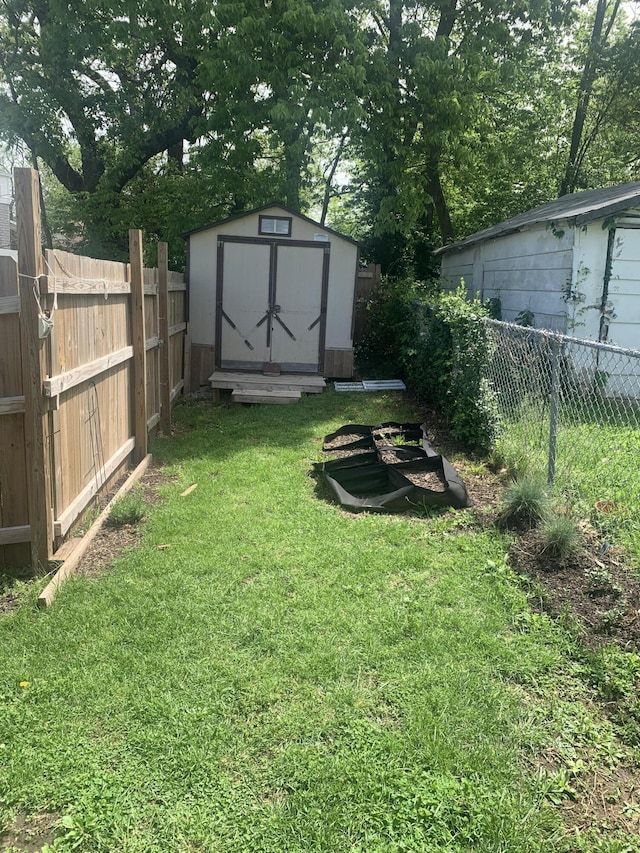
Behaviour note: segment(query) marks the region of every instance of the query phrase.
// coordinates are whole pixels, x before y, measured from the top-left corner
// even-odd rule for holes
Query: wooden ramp
[[[303,393],[321,393],[326,386],[323,377],[316,375],[294,375],[290,374],[270,375],[216,371],[209,378],[212,388],[232,390],[232,398],[235,402],[273,404],[286,404],[298,401]]]

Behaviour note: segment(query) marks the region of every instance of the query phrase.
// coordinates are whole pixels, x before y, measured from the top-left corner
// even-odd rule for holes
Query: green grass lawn
[[[572,662],[570,637],[544,617],[530,613],[524,594],[504,562],[505,542],[496,532],[471,532],[458,522],[465,514],[443,511],[427,519],[370,514],[348,515],[319,496],[309,465],[320,457],[322,436],[347,422],[371,423],[412,418],[400,397],[326,393],[289,407],[234,407],[192,403],[178,409],[176,435],[155,442],[152,451],[176,479],[164,488],[164,503],[148,508],[142,545],[101,577],[70,579],[48,612],[34,609],[38,589],[26,589],[24,605],[0,621],[0,831],[21,815],[53,814],[62,820],[50,851],[196,852],[397,853],[581,850],[632,851],[616,833],[567,836],[557,805],[580,774],[620,759],[612,729],[584,704],[589,695]],[[183,498],[179,494],[195,482],[198,488]]]

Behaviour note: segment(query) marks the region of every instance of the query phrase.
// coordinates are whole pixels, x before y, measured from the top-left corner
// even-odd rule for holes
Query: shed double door
[[[324,242],[269,240],[223,236],[218,238],[216,337],[216,366],[220,369],[275,372],[321,373],[323,364],[330,245]]]

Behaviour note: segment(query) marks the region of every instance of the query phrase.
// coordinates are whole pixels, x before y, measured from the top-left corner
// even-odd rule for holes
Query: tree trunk
[[[579,169],[578,159],[588,110],[599,65],[603,45],[612,27],[619,8],[619,0],[615,2],[603,40],[604,22],[608,0],[598,0],[595,17],[588,50],[579,85],[569,152],[565,173],[560,188],[559,197],[575,191]]]
[[[345,131],[341,137],[337,152],[333,162],[328,176],[326,180],[325,186],[320,224],[324,225],[325,223],[331,196],[331,190],[333,179],[343,153],[347,137],[347,131]]]
[[[438,166],[435,164],[429,166],[426,171],[426,181],[427,189],[432,199],[435,212],[438,220],[442,242],[447,243],[453,241],[453,230],[447,203],[441,183]]]

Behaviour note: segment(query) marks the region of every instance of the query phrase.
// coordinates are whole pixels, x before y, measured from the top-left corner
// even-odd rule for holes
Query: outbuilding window
[[[264,235],[268,235],[291,236],[292,217],[266,216],[259,216],[259,234]]]

